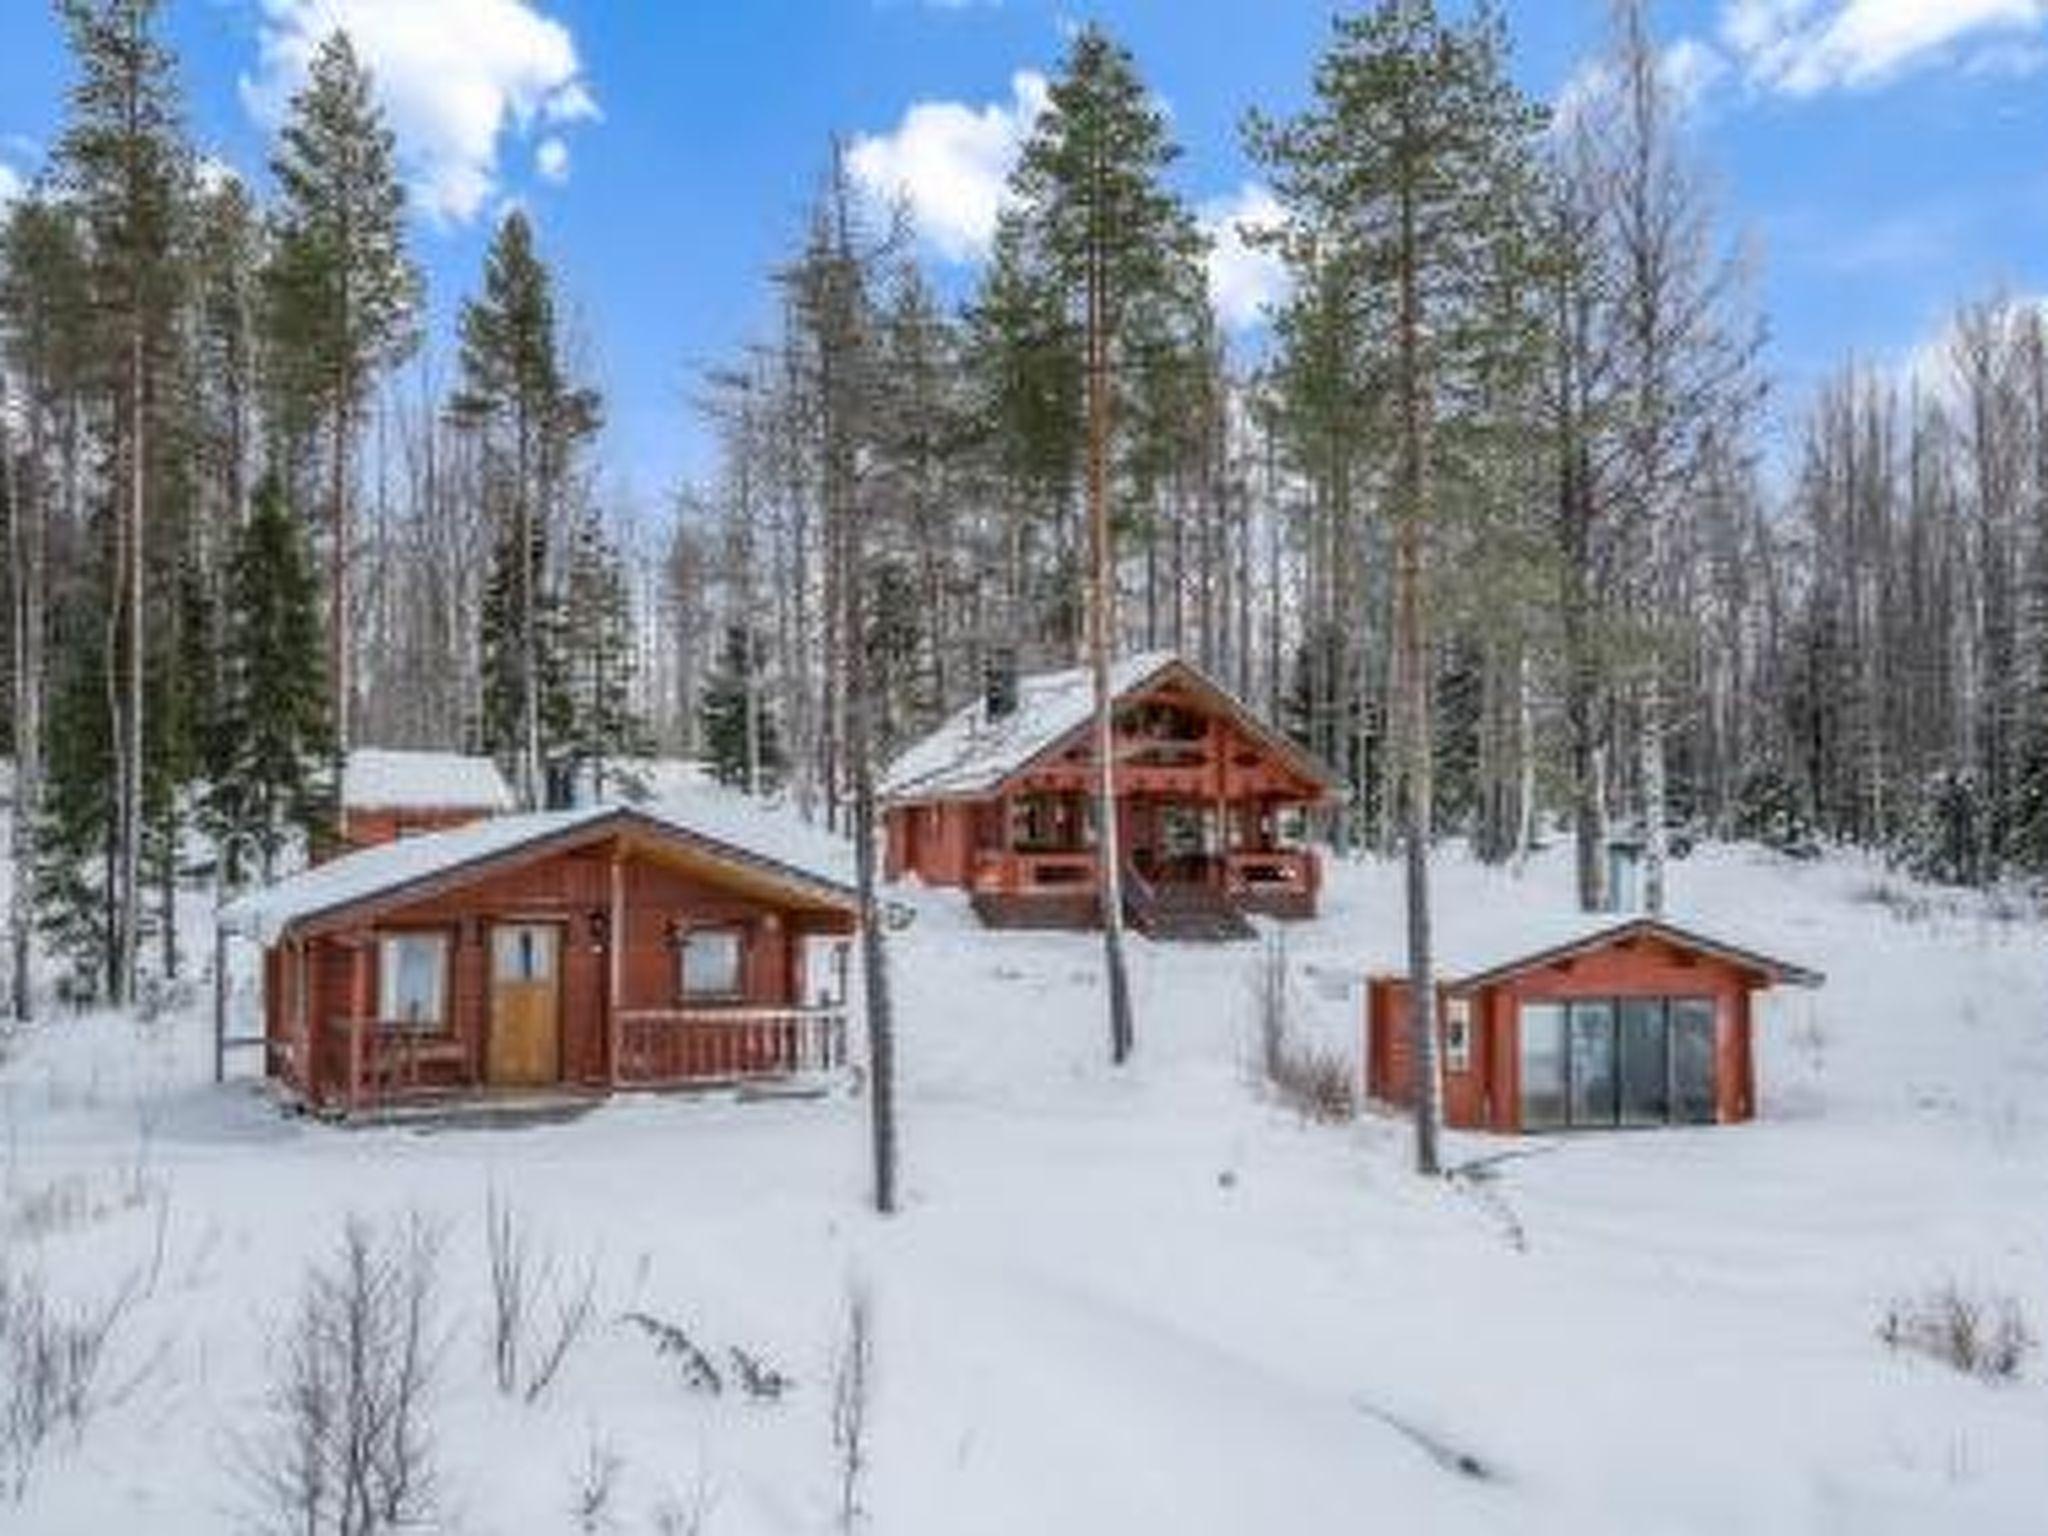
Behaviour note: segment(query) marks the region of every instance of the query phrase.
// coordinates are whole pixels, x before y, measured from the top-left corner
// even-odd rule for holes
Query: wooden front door
[[[560,1079],[560,929],[549,923],[502,923],[492,927],[490,1011],[486,1079],[492,1086],[532,1086],[552,1084]]]

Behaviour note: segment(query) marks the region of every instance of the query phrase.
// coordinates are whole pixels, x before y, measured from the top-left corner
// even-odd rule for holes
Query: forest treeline
[[[1640,828],[1655,897],[1669,830],[1862,844],[1957,882],[2048,874],[2048,335],[2040,308],[1992,295],[1965,308],[1915,372],[1848,363],[1808,401],[1768,404],[1755,280],[1639,0],[1615,4],[1607,47],[1548,105],[1519,91],[1499,14],[1388,0],[1337,19],[1296,116],[1247,115],[1242,132],[1282,215],[1245,235],[1278,255],[1291,281],[1255,345],[1228,339],[1204,286],[1204,237],[1177,177],[1170,123],[1132,56],[1099,27],[1076,31],[1012,177],[991,256],[956,303],[923,270],[914,228],[860,195],[829,145],[799,238],[762,288],[772,326],[697,385],[716,468],[678,495],[657,540],[604,493],[603,401],[531,222],[506,213],[447,339],[431,338],[396,151],[369,72],[340,33],[321,48],[257,178],[226,172],[192,144],[155,0],[59,0],[75,77],[49,159],[0,224],[0,563],[16,871],[9,990],[25,1012],[30,950],[58,958],[77,998],[130,1000],[143,976],[174,972],[181,869],[217,850],[225,883],[258,878],[328,821],[337,757],[351,743],[461,747],[498,757],[525,804],[556,803],[649,751],[690,756],[849,830],[872,794],[872,765],[1010,672],[1084,664],[1095,616],[1113,649],[1178,648],[1333,765],[1349,793],[1319,831],[1339,846],[1391,851],[1457,835],[1494,860],[1560,834],[1578,843],[1581,899],[1597,905],[1609,828]]]

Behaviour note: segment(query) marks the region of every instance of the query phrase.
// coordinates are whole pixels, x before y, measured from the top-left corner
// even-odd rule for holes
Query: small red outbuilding
[[[1755,993],[1776,985],[1818,986],[1819,973],[1655,919],[1639,916],[1438,983],[1437,1028],[1444,1122],[1455,1128],[1514,1132],[1744,1121],[1757,1109],[1751,1007]],[[1367,1092],[1386,1103],[1412,1105],[1415,1088],[1406,978],[1378,974],[1367,979]]]

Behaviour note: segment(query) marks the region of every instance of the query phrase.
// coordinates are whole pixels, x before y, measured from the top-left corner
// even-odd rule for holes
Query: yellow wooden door
[[[532,1086],[556,1083],[560,1078],[559,977],[559,929],[549,924],[513,923],[493,927],[490,1025],[487,1052],[487,1080],[494,1086]]]

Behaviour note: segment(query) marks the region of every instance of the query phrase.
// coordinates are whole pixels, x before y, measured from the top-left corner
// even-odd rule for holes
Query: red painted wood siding
[[[1720,1121],[1753,1119],[1756,1109],[1752,1030],[1754,977],[1734,966],[1651,939],[1616,945],[1508,979],[1473,994],[1471,1067],[1466,1073],[1444,1073],[1445,1123],[1458,1129],[1520,1130],[1519,1007],[1524,1000],[1562,1001],[1636,997],[1707,997],[1716,1003],[1716,1058]],[[1412,1067],[1407,1008],[1408,984],[1399,978],[1375,977],[1368,980],[1366,1018],[1367,1092],[1383,1102],[1403,1106],[1412,1104]],[[1444,993],[1439,989],[1439,1054],[1443,1054]]]
[[[449,1034],[463,1043],[478,1071],[483,1067],[489,1021],[489,934],[494,922],[547,922],[559,926],[561,1069],[564,1083],[602,1084],[609,1079],[609,1023],[605,1010],[608,964],[605,935],[610,919],[610,847],[600,844],[535,862],[379,915],[360,926],[308,940],[309,1014],[318,1037],[355,1013],[360,999],[372,1014],[379,996],[377,940],[385,932],[427,929],[449,936]],[[783,1006],[798,1002],[799,939],[806,933],[850,933],[851,917],[828,909],[785,906],[724,887],[702,873],[630,854],[625,865],[625,948],[621,968],[622,1004],[627,1010],[673,1008],[680,1002],[676,939],[691,926],[736,927],[745,934],[745,995],[732,1001],[741,1006]],[[291,1038],[294,1016],[291,949],[280,945],[265,954],[266,1030],[274,1040]],[[338,1082],[306,1079],[293,1085],[316,1099],[337,1095]],[[317,1039],[310,1059],[317,1063],[338,1046]]]
[[[981,798],[900,804],[885,812],[885,873],[892,880],[913,874],[930,886],[965,888],[974,882],[976,846],[1004,847],[1005,798],[1033,794],[1092,794],[1097,786],[1090,740],[1083,726],[1065,748],[1047,752],[1032,766]],[[1149,795],[1227,805],[1238,826],[1253,827],[1265,807],[1314,800],[1319,787],[1302,779],[1282,760],[1221,712],[1205,707],[1201,699],[1169,683],[1120,699],[1119,713],[1149,703],[1168,703],[1202,717],[1208,729],[1200,741],[1185,744],[1200,757],[1184,766],[1156,767],[1122,763],[1116,773],[1126,847],[1132,846],[1132,797]],[[996,889],[1012,893],[1023,889],[1017,869],[998,870]]]

